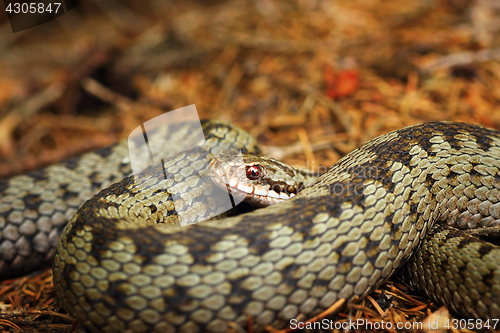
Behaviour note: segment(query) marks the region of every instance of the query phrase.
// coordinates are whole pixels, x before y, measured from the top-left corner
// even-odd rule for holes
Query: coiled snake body
[[[200,157],[205,153],[201,148],[145,170],[141,175],[128,177],[104,190],[82,205],[62,234],[56,249],[53,270],[57,293],[67,311],[92,332],[224,332],[230,320],[244,325],[249,314],[254,318],[254,329],[261,330],[267,325],[283,327],[299,315],[307,319],[342,298],[349,300],[369,294],[403,264],[405,277],[435,300],[444,303],[460,315],[471,318],[500,319],[500,248],[465,234],[456,228],[499,225],[500,219],[500,132],[462,123],[434,122],[404,128],[373,139],[340,160],[316,181],[293,198],[279,204],[238,216],[179,227],[176,213],[179,208],[202,217],[217,207],[196,200],[198,193],[205,191],[192,176],[202,176],[208,162]],[[42,171],[0,183],[0,225],[2,229],[0,274],[18,273],[36,261],[50,260],[66,216],[93,188],[116,180],[119,174],[129,172],[123,159],[124,147],[117,146],[86,157],[85,163],[80,159]],[[203,128],[212,153],[233,146],[251,152],[258,150],[254,141],[243,132],[223,123],[203,122]],[[186,183],[182,190],[186,193],[180,206],[173,206],[171,187]],[[112,166],[95,171],[104,158],[113,161]],[[181,176],[167,177],[170,172],[177,171],[186,170]]]

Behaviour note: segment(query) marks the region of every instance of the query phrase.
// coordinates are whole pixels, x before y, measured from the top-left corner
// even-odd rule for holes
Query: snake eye
[[[253,165],[255,166],[251,166],[247,167],[246,171],[246,175],[248,179],[252,180],[256,180],[260,178],[262,173],[260,168],[261,167]]]

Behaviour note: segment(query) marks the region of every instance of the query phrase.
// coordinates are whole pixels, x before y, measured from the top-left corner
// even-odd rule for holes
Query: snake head
[[[272,158],[252,155],[243,154],[234,151],[226,150],[213,156],[210,165],[209,174],[213,182],[222,189],[228,190],[231,194],[239,199],[256,206],[262,207],[276,204],[295,196],[304,186],[305,182],[304,172],[290,167],[283,163]]]

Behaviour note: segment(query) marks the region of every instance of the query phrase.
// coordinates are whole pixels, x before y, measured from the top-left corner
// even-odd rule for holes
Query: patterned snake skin
[[[139,176],[126,178],[108,187],[83,204],[64,231],[56,248],[53,268],[55,289],[66,310],[91,332],[224,332],[230,320],[245,326],[249,314],[254,318],[254,330],[262,331],[266,325],[282,327],[301,314],[308,318],[327,308],[340,299],[352,300],[370,293],[400,267],[407,278],[434,299],[445,304],[461,316],[484,319],[500,319],[500,248],[467,235],[455,228],[493,226],[500,223],[500,132],[462,123],[434,122],[405,128],[375,138],[340,160],[313,184],[293,198],[282,203],[242,215],[180,227],[176,213],[180,210],[202,217],[217,208],[196,200],[198,193],[205,191],[192,176],[202,176],[208,162],[201,148],[147,169]],[[66,220],[89,193],[116,180],[123,173],[127,174],[126,147],[119,145],[72,161],[0,183],[0,274],[16,274],[50,259]],[[235,146],[252,152],[257,150],[255,142],[243,132],[223,123],[204,122],[203,128],[212,153]],[[186,184],[180,191],[186,193],[179,207],[171,202],[177,184]],[[109,166],[101,167],[104,160],[112,161]],[[169,177],[170,172],[181,176]]]

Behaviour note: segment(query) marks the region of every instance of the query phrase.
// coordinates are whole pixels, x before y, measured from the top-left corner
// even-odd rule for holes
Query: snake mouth
[[[296,193],[288,193],[284,191],[277,191],[260,179],[248,179],[248,165],[241,161],[233,161],[223,160],[220,158],[214,157],[210,163],[209,174],[213,182],[219,187],[229,192],[234,197],[241,201],[244,201],[258,207],[264,207],[276,204],[294,197]]]

